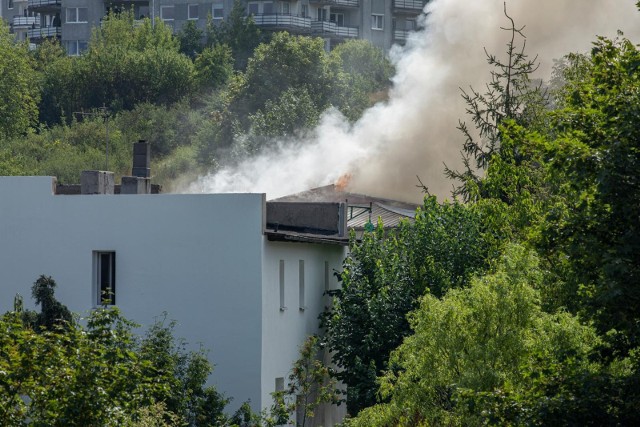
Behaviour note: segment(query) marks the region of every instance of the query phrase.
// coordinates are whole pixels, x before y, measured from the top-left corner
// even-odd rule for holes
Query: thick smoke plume
[[[348,172],[352,175],[348,191],[418,202],[422,197],[416,176],[420,177],[431,192],[444,198],[449,196],[453,184],[443,176],[444,164],[458,168],[463,137],[456,128],[459,119],[464,119],[465,106],[460,96],[460,88],[472,87],[481,91],[490,77],[484,49],[503,58],[509,34],[499,28],[510,25],[503,13],[503,0],[431,0],[422,19],[424,30],[414,33],[404,48],[395,48],[391,54],[397,70],[389,100],[368,110],[357,123],[350,125],[335,111],[327,113],[318,127],[308,138],[292,143],[280,143],[278,147],[238,165],[201,178],[189,188],[188,192],[266,192],[268,199],[332,183]],[[537,77],[548,81],[554,60],[570,52],[586,52],[598,35],[614,37],[619,29],[634,42],[638,42],[640,14],[633,0],[512,0],[507,2],[507,11],[519,27],[525,25],[524,33],[528,38],[526,52],[533,58],[537,54],[540,65]]]

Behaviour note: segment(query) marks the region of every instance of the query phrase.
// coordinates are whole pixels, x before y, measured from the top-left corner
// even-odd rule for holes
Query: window
[[[308,17],[308,5],[304,4],[302,5],[301,6],[301,16],[304,17]]]
[[[279,377],[275,378],[275,391],[278,392],[284,391],[284,377]]]
[[[265,2],[261,5],[263,5],[263,14],[270,14],[274,13],[273,2]]]
[[[77,40],[68,40],[66,44],[67,55],[72,56],[76,56],[80,55],[86,51],[88,46],[87,41]]]
[[[161,6],[160,11],[160,16],[163,21],[173,21],[175,18],[175,13],[174,6]]]
[[[197,20],[199,17],[199,5],[197,4],[189,4],[188,7],[188,19],[191,20]]]
[[[257,15],[259,12],[259,4],[256,2],[250,2],[249,4],[248,2],[247,10],[249,15]]]
[[[406,30],[413,31],[415,31],[417,27],[415,19],[407,19],[405,25]]]
[[[8,3],[8,9],[13,9],[14,7],[14,2],[13,0],[9,0]]]
[[[327,10],[322,8],[318,8],[317,11],[317,20],[320,21],[326,21],[327,19]]]
[[[224,8],[223,4],[214,4],[213,7],[212,11],[212,15],[213,19],[223,19],[224,17]]]
[[[377,30],[383,30],[383,21],[384,15],[374,14],[372,14],[372,29]]]
[[[97,305],[112,305],[116,303],[116,257],[115,252],[97,251],[94,254],[94,281],[96,293],[96,298],[95,300]]]
[[[287,2],[283,3],[282,4],[282,14],[288,15],[289,13],[290,15],[290,4]]]
[[[304,260],[299,260],[299,310],[304,312],[305,308],[305,279],[304,264]]]
[[[327,261],[325,261],[324,266],[324,286],[325,292],[330,290],[330,283],[329,266],[329,262]]]
[[[344,14],[342,13],[330,13],[330,21],[335,23],[339,26],[344,26]]]
[[[78,7],[74,8],[66,8],[66,23],[88,23],[88,8],[84,7]]]
[[[279,285],[280,307],[280,311],[286,310],[285,301],[285,265],[284,260],[279,260]]]

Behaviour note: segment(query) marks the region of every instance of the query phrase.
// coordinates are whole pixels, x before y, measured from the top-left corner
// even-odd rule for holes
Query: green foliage
[[[367,108],[380,99],[387,97],[384,93],[389,87],[394,70],[393,66],[383,51],[365,40],[350,40],[338,45],[331,53],[332,60],[338,62],[342,72],[341,78],[343,82],[333,95],[335,105],[352,121],[357,120]]]
[[[434,197],[428,197],[416,216],[414,223],[403,223],[397,231],[385,234],[381,223],[373,233],[365,233],[361,242],[352,241],[349,255],[343,266],[341,289],[333,292],[333,304],[322,316],[322,325],[326,330],[327,345],[334,354],[333,358],[340,369],[335,376],[347,385],[347,409],[353,416],[362,409],[375,403],[377,391],[376,377],[388,368],[389,355],[411,331],[406,315],[418,306],[419,297],[427,293],[441,298],[448,290],[466,286],[473,275],[485,271],[494,257],[499,253],[501,241],[508,231],[499,219],[491,223],[483,219],[493,208],[489,205],[463,205],[457,202],[439,204]]]
[[[233,59],[231,49],[226,45],[217,45],[215,46],[206,48],[196,56],[194,64],[195,68],[196,78],[199,86],[203,88],[208,88],[217,89],[226,83],[233,73]]]
[[[550,315],[542,311],[535,287],[541,285],[542,272],[534,255],[519,246],[511,246],[506,251],[495,272],[473,280],[470,288],[450,290],[441,300],[429,294],[421,299],[420,308],[410,316],[411,326],[415,333],[404,341],[392,355],[389,370],[381,380],[381,392],[390,402],[365,409],[349,426],[426,425],[582,425],[590,419],[581,419],[570,403],[573,396],[571,387],[564,387],[565,379],[593,374],[594,367],[589,359],[599,341],[594,330],[579,323],[578,319],[567,314]],[[549,412],[550,406],[563,401],[567,406],[560,405]]]
[[[506,59],[502,60],[485,51],[488,63],[495,68],[491,72],[491,81],[487,84],[486,93],[481,93],[471,87],[469,92],[462,90],[462,96],[467,105],[466,112],[470,117],[475,129],[470,129],[465,122],[460,121],[458,128],[464,135],[463,154],[464,171],[460,172],[446,167],[445,172],[448,177],[461,183],[453,192],[453,196],[462,196],[465,201],[491,196],[486,194],[481,177],[478,172],[487,168],[494,156],[508,155],[520,157],[516,147],[511,147],[512,153],[505,153],[509,148],[501,144],[502,124],[509,119],[520,125],[537,121],[536,115],[541,114],[546,103],[546,95],[540,92],[540,88],[533,86],[529,78],[530,74],[537,69],[536,58],[530,59],[524,50],[525,42],[520,48],[516,43],[516,38],[525,39],[521,28],[516,28],[513,19],[507,15],[505,3],[505,15],[512,25],[504,29],[510,33],[510,39],[507,45]]]
[[[319,110],[305,87],[299,88],[296,87],[285,90],[277,100],[267,100],[263,108],[248,116],[251,122],[251,130],[255,135],[269,137],[291,137],[301,130],[311,128],[316,125],[319,121],[321,111]]]
[[[28,52],[28,46],[24,43],[16,43],[14,35],[9,33],[9,28],[4,20],[0,20],[0,76],[3,76],[0,80],[0,139],[7,138],[23,134],[35,125],[38,114],[38,108],[39,96],[37,75]]]
[[[267,419],[265,424],[269,426],[274,425],[288,424],[294,422],[300,427],[304,427],[308,422],[312,423],[315,416],[315,412],[322,404],[338,404],[339,402],[335,379],[331,378],[331,370],[327,367],[322,359],[322,346],[319,336],[309,336],[300,347],[300,358],[294,362],[288,378],[288,385],[285,390],[272,393],[274,400],[270,415]],[[302,415],[302,419],[292,418],[295,413]]]
[[[256,25],[252,16],[247,16],[245,6],[243,2],[239,0],[234,0],[233,6],[227,18],[221,22],[217,22],[210,18],[207,24],[206,37],[208,46],[223,45],[227,45],[231,49],[234,60],[234,68],[237,70],[245,70],[247,66],[249,59],[253,54],[256,47],[262,42],[264,38],[260,30]]]
[[[187,352],[183,344],[176,344],[171,327],[158,324],[149,329],[146,337],[141,341],[132,333],[136,325],[124,318],[116,307],[102,307],[91,311],[83,327],[81,322],[71,322],[69,312],[53,296],[55,284],[51,278],[42,275],[33,286],[34,299],[42,305],[42,312],[33,317],[21,310],[20,298],[16,299],[16,310],[0,316],[0,404],[0,419],[7,425],[88,426],[121,426],[174,425],[217,426],[227,422],[223,410],[228,401],[213,388],[204,386],[212,368],[203,352]],[[38,329],[31,329],[33,319]]]
[[[264,107],[268,100],[277,100],[286,90],[294,88],[306,89],[309,95],[318,109],[322,110],[329,105],[329,95],[331,91],[327,89],[332,87],[337,76],[336,70],[332,68],[325,53],[323,39],[289,35],[285,32],[275,33],[269,43],[260,45],[255,51],[248,65],[244,83],[240,90],[231,107],[232,111],[241,114],[256,111]]]
[[[180,52],[193,59],[199,54],[201,53],[204,48],[204,30],[199,29],[195,21],[189,20],[179,31],[176,36],[180,45]]]
[[[546,181],[552,184],[553,198],[544,221],[540,226],[536,241],[540,249],[548,254],[552,268],[567,284],[558,304],[578,311],[587,318],[594,319],[601,333],[616,332],[608,335],[617,341],[614,347],[624,353],[640,344],[639,310],[640,268],[640,231],[636,214],[640,209],[640,188],[637,171],[640,167],[640,134],[636,123],[640,113],[639,76],[640,50],[628,40],[610,40],[601,38],[595,43],[589,59],[573,57],[563,76],[567,83],[560,93],[560,108],[553,113],[549,138],[545,153],[550,164]]]

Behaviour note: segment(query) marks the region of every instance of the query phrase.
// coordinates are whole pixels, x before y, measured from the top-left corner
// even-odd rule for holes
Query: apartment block
[[[93,27],[98,26],[109,11],[115,12],[133,9],[136,19],[159,18],[178,32],[187,22],[193,21],[201,28],[205,27],[208,17],[220,22],[228,16],[233,5],[233,0],[1,0],[0,14],[10,25],[18,40],[28,40],[32,43],[37,44],[48,38],[58,38],[70,55],[77,55],[86,49]],[[297,0],[291,1],[270,0],[266,1],[243,1],[247,14],[253,15],[256,24],[266,31],[287,31],[291,33],[324,38],[327,51],[347,39],[365,39],[386,50],[394,44],[402,44],[416,27],[416,21],[428,0]]]

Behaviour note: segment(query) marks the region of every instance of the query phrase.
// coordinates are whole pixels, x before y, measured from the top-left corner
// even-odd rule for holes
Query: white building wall
[[[261,363],[263,294],[261,290],[263,238],[262,232],[264,194],[172,195],[99,195],[53,196],[51,177],[0,177],[0,312],[11,310],[15,293],[22,294],[28,307],[34,307],[30,295],[31,285],[41,273],[52,276],[58,284],[55,296],[73,312],[85,313],[94,306],[92,283],[92,252],[103,250],[116,252],[116,301],[126,317],[146,326],[167,312],[167,319],[177,320],[176,336],[186,339],[192,348],[203,347],[210,350],[210,359],[215,365],[213,381],[226,395],[234,398],[231,410],[249,398],[255,410],[262,406]]]
[[[263,314],[262,337],[262,382],[261,397],[264,407],[269,408],[272,402],[271,393],[275,391],[275,380],[279,377],[284,378],[285,388],[288,383],[288,377],[294,361],[299,358],[299,347],[308,336],[317,333],[319,322],[318,317],[330,300],[323,296],[326,286],[334,290],[339,286],[333,271],[340,271],[346,251],[346,247],[335,245],[304,243],[274,242],[266,241],[263,253],[263,269],[264,285],[262,293],[262,310]],[[338,407],[332,407],[323,412],[319,410],[313,425],[333,426],[344,417],[345,405]],[[284,290],[285,310],[280,309],[280,260],[284,261]],[[304,309],[300,310],[300,260],[304,260]],[[328,266],[326,273],[328,282],[325,286],[325,262]]]

